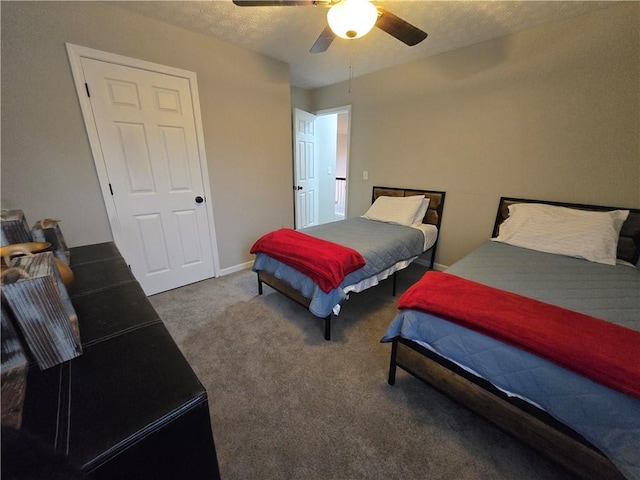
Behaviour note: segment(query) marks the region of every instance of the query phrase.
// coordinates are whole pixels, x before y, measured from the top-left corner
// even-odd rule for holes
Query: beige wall
[[[352,80],[350,95],[344,83],[311,91],[314,110],[352,104],[349,216],[360,215],[369,206],[372,185],[426,188],[447,191],[447,196],[437,263],[449,265],[489,238],[500,195],[633,207],[640,207],[640,3],[633,2],[563,21],[375,73]],[[362,180],[362,170],[369,170],[369,181]]]
[[[72,246],[111,240],[111,236],[64,46],[67,42],[192,71],[197,74],[221,265],[224,270],[251,260],[247,250],[260,233],[293,223],[290,122],[292,105],[311,111],[352,104],[349,216],[359,215],[368,207],[373,184],[439,189],[448,191],[438,263],[450,265],[489,236],[498,200],[501,195],[639,207],[640,203],[640,55],[639,46],[640,4],[633,2],[354,79],[348,94],[346,82],[311,92],[289,87],[288,67],[284,63],[102,3],[94,2],[2,2],[2,208],[23,208],[30,222],[44,216],[61,217],[64,234]],[[362,170],[369,170],[369,181],[362,180]]]
[[[167,25],[101,2],[2,2],[2,208],[23,208],[30,224],[44,216],[62,218],[61,226],[69,245],[75,246],[112,240],[111,233],[72,78],[65,46],[66,42],[195,72],[197,76],[221,268],[228,269],[251,260],[248,250],[258,236],[274,228],[293,225],[291,149],[291,96],[287,64],[210,38]]]
[[[298,108],[307,112],[311,112],[313,104],[312,103],[312,95],[310,90],[303,89],[291,86],[291,99],[292,107]]]

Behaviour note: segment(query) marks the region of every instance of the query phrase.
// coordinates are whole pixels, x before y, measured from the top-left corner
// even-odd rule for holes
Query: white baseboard
[[[230,267],[220,270],[219,275],[220,276],[224,276],[237,272],[251,268],[253,264],[253,261],[248,262]]]
[[[430,267],[430,261],[427,259],[423,259],[419,258],[414,261],[414,263],[426,267]],[[434,270],[442,271],[447,270],[448,266],[437,263],[434,263]]]

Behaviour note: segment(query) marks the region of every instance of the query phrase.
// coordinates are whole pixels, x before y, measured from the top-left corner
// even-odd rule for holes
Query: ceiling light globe
[[[362,37],[372,29],[376,22],[378,15],[376,7],[368,0],[342,0],[341,2],[331,7],[327,14],[328,23],[332,31],[338,36],[345,39],[353,39]]]

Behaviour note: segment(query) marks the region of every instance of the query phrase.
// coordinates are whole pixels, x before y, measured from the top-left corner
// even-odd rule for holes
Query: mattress
[[[598,448],[630,479],[640,479],[640,399],[615,391],[534,355],[434,316],[411,310],[403,310],[396,316],[383,338],[384,342],[398,336],[417,342],[490,382],[509,395],[520,397],[543,409],[558,420],[572,428]],[[549,254],[489,241],[446,271],[451,274],[606,320],[640,331],[640,270],[628,265],[604,265],[568,257]]]
[[[346,276],[340,286],[327,293],[323,292],[309,277],[263,253],[257,253],[252,271],[265,271],[286,282],[311,301],[309,309],[315,316],[322,317],[339,313],[340,305],[346,298],[350,291],[359,291],[373,286],[396,271],[405,267],[418,256],[433,245],[437,237],[437,229],[430,225],[424,225],[417,228],[391,224],[357,217],[346,220],[324,224],[300,230],[301,232],[357,250],[364,258],[366,262],[365,266]]]

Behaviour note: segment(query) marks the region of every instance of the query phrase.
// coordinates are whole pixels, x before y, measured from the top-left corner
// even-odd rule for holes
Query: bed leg
[[[431,252],[430,264],[429,269],[432,270],[434,269],[435,259],[435,255],[437,243],[437,240],[432,247]]]
[[[396,365],[397,345],[398,341],[395,338],[392,343],[392,348],[390,360],[388,379],[388,384],[393,386],[395,384],[397,363]]]
[[[260,278],[258,273],[258,289],[259,295],[261,295],[263,294],[263,290],[262,281],[261,282]]]
[[[392,296],[396,297],[396,273],[398,272],[394,272],[392,275],[393,279]]]
[[[324,336],[325,340],[329,341],[331,336],[331,319],[332,315],[331,314],[326,317],[325,318],[325,329]]]

